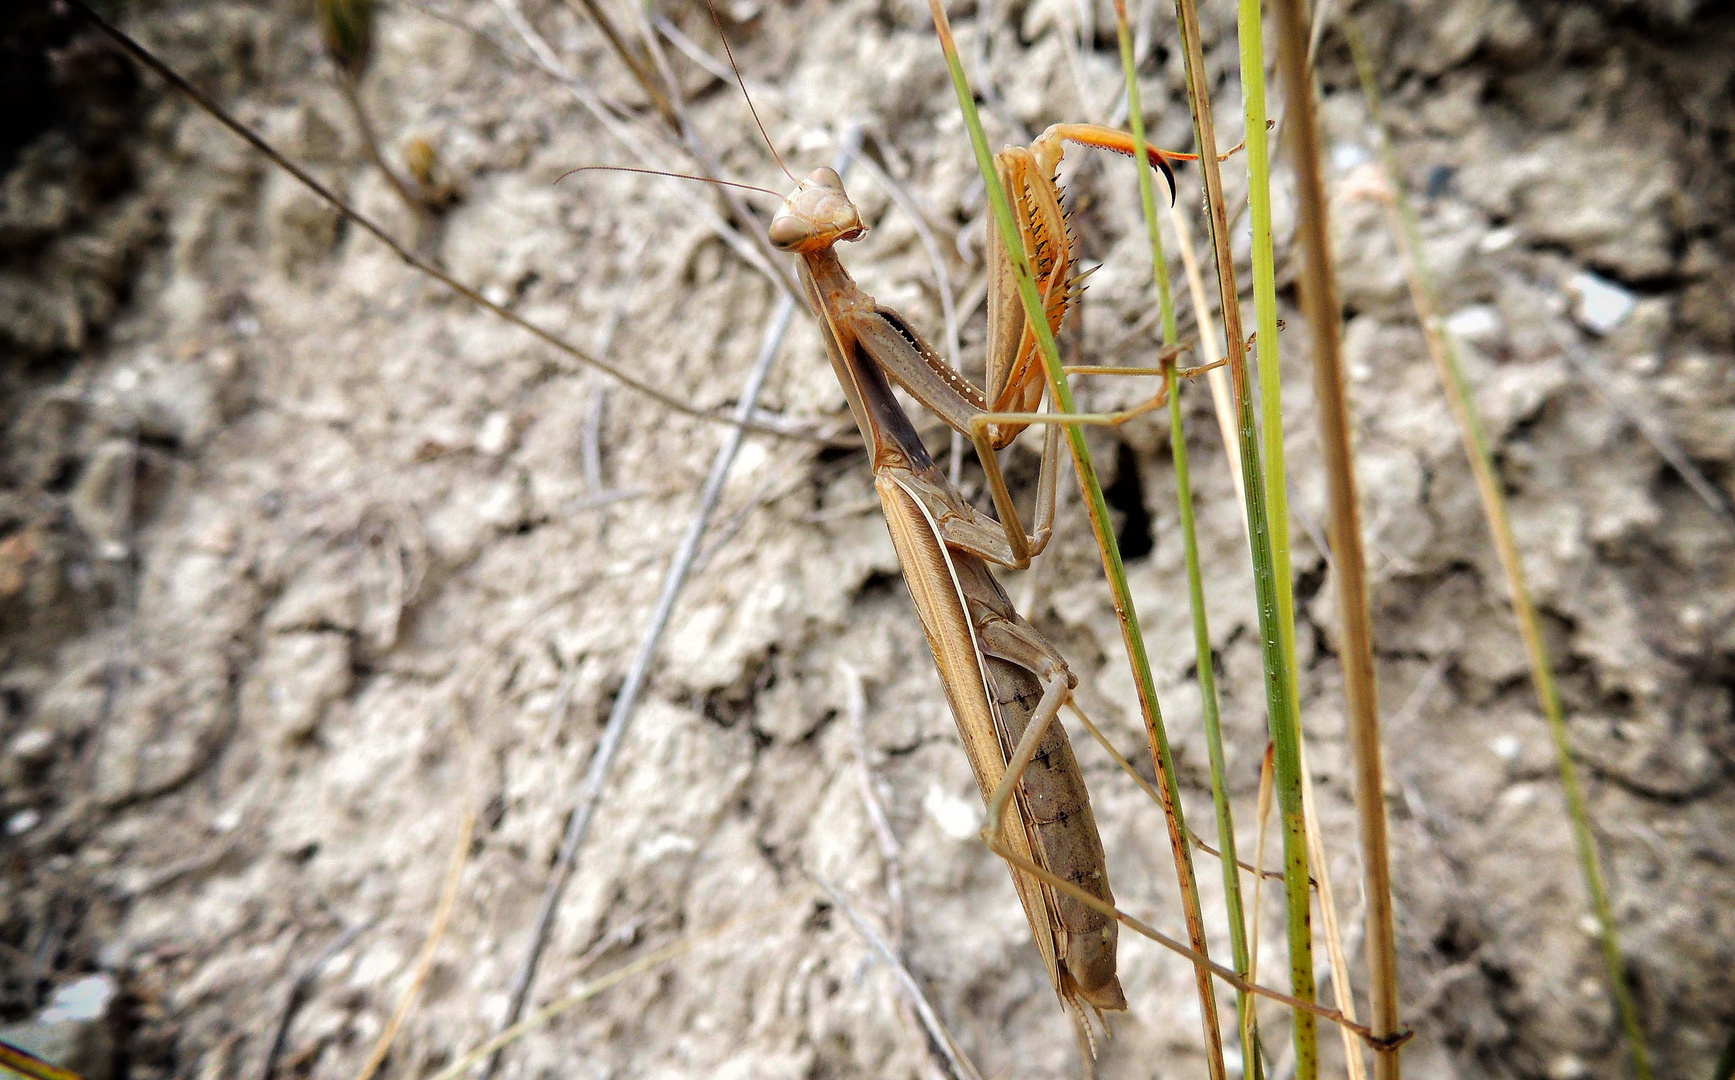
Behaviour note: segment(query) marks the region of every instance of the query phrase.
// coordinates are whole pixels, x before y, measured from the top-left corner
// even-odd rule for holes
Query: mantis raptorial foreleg
[[[897,311],[879,305],[857,287],[836,257],[834,244],[866,232],[834,172],[819,169],[800,185],[770,226],[772,244],[802,255],[808,299],[825,324],[825,336],[847,396],[856,380],[836,358],[859,353],[954,429],[970,438],[982,464],[1004,542],[988,538],[984,521],[970,509],[940,516],[949,540],[999,565],[1021,569],[1045,547],[1052,532],[1055,491],[1054,466],[1059,450],[1058,428],[1046,437],[1039,476],[1034,530],[1026,532],[995,454],[1031,423],[1119,424],[1162,403],[1161,396],[1126,414],[1090,414],[1054,419],[1035,412],[1046,390],[1045,371],[1032,363],[1033,329],[1008,306],[1011,286],[1005,252],[990,229],[991,285],[989,295],[988,390],[976,387],[930,345]],[[1050,325],[1057,327],[1076,296],[1070,241],[1053,178],[1065,140],[1120,151],[1125,134],[1086,125],[1055,125],[1029,148],[1008,148],[997,160],[1014,192],[1025,248],[1043,278]],[[858,391],[850,400],[859,424],[864,420]],[[1151,150],[1151,160],[1168,174],[1163,153]]]

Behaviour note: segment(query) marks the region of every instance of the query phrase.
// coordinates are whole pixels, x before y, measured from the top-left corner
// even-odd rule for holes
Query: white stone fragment
[[[1492,752],[1503,761],[1510,763],[1519,757],[1523,748],[1523,742],[1519,737],[1509,734],[1503,734],[1490,740],[1489,745]]]
[[[935,784],[930,786],[923,800],[923,808],[944,834],[955,840],[966,840],[977,834],[981,826],[981,815],[975,805]]]
[[[1573,298],[1573,316],[1581,325],[1597,334],[1605,334],[1621,324],[1633,311],[1636,301],[1632,293],[1623,287],[1587,271],[1581,271],[1567,282],[1567,291]]]
[[[1371,156],[1367,148],[1358,143],[1350,142],[1342,142],[1332,146],[1331,159],[1334,170],[1340,173],[1347,173],[1362,164],[1371,160]]]
[[[1485,348],[1497,344],[1504,332],[1503,324],[1497,309],[1491,305],[1480,304],[1466,307],[1453,313],[1447,318],[1446,327],[1458,339]]]
[[[98,974],[78,979],[59,987],[54,993],[49,1005],[38,1017],[39,1022],[54,1022],[96,1020],[105,1017],[117,992],[115,981],[110,976]]]
[[[1509,248],[1518,239],[1519,233],[1515,227],[1505,226],[1491,230],[1482,236],[1478,242],[1478,248],[1482,253],[1491,254]]]
[[[487,415],[480,426],[474,440],[474,446],[478,452],[491,457],[500,455],[508,446],[511,436],[511,416],[503,411],[494,411]]]

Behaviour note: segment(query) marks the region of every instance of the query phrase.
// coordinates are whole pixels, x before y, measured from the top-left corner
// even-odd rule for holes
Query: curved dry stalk
[[[385,158],[376,131],[361,99],[358,80],[340,67],[335,73],[335,80],[360,134],[365,154],[386,180],[397,196],[414,215],[421,218],[432,210],[429,203],[404,180]]]
[[[662,966],[706,942],[771,916],[810,898],[804,893],[698,932],[583,985],[573,993],[547,1006],[468,1052],[435,1075],[431,1080],[458,1080],[468,1069],[527,1034],[542,1027],[613,986]]]
[[[355,1080],[371,1080],[383,1063],[400,1029],[414,1005],[421,989],[432,970],[435,954],[456,904],[463,872],[466,866],[478,816],[476,808],[472,805],[465,808],[455,840],[439,902],[408,984],[401,995],[385,1027]]]
[[[293,177],[345,219],[386,246],[403,263],[423,273],[482,309],[525,331],[577,364],[565,370],[596,369],[673,411],[697,419],[767,435],[811,441],[830,441],[816,431],[800,430],[749,418],[732,418],[699,408],[636,378],[621,367],[597,357],[488,298],[434,264],[414,254],[374,220],[366,216],[180,76],[146,48],[93,11],[81,0],[65,0],[68,6],[110,38],[129,55],[183,93],[225,127]]]
[[[1321,921],[1334,997],[1339,1009],[1352,1020],[1357,1018],[1351,981],[1322,832],[1318,818],[1312,775],[1304,741],[1302,748],[1303,805],[1308,834],[1311,867],[1319,902]],[[1346,1031],[1342,1031],[1349,1080],[1366,1080],[1366,1066],[1359,1047]]]
[[[944,1025],[908,969],[892,949],[839,890],[825,878],[810,870],[806,873],[839,909],[854,929],[890,969],[899,986],[919,1015],[929,1036],[943,1052],[955,1075],[966,1080],[982,1080],[981,1074]]]
[[[594,91],[581,80],[523,14],[516,0],[494,0],[495,6],[529,51],[538,70],[564,87],[631,154],[651,172],[680,174],[650,154],[649,139],[628,131],[622,121],[613,115]],[[756,218],[737,192],[726,184],[712,184],[713,194],[724,202],[739,221],[755,225],[744,232],[734,227],[708,206],[702,212],[709,226],[735,253],[788,293],[800,293],[780,259],[766,247]],[[673,121],[670,129],[696,163],[701,176],[708,180],[719,180],[720,171],[713,157],[682,120]],[[677,118],[684,115],[684,106],[677,96],[674,102]]]
[[[662,89],[644,68],[639,58],[632,53],[613,24],[596,0],[577,0],[604,36],[616,56],[631,73],[652,102],[653,106],[668,124],[675,125],[680,122],[673,105]],[[563,0],[567,7],[576,12],[573,0]]]

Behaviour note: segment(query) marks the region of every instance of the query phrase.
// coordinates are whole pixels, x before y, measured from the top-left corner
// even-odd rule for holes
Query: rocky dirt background
[[[416,274],[65,15],[31,9],[9,25],[0,283],[5,438],[0,467],[0,825],[0,1019],[25,1021],[94,972],[117,992],[89,1069],[116,1077],[354,1076],[410,980],[467,814],[477,814],[449,924],[386,1072],[423,1077],[496,1030],[573,798],[723,432],[587,374]],[[1472,365],[1561,677],[1640,1004],[1662,1076],[1704,1076],[1735,1021],[1735,543],[1727,495],[1735,453],[1734,16],[1703,0],[1359,5],[1379,65],[1436,272]],[[986,1076],[1076,1076],[1079,1065],[1003,869],[974,839],[980,807],[857,452],[754,437],[738,462],[556,919],[532,1004],[768,902],[789,905],[597,997],[507,1051],[499,1076],[934,1077],[939,1067],[885,968],[804,874],[823,873],[885,931],[901,925],[909,967]],[[1385,700],[1410,1076],[1626,1076],[1552,762],[1473,489],[1377,206],[1354,197],[1375,147],[1342,39],[1328,27],[1320,55]],[[579,101],[593,93],[668,165],[682,165],[593,27],[559,4],[399,0],[385,9],[365,96],[390,153],[428,137],[464,196],[438,223],[417,223],[369,166],[300,5],[129,2],[119,20],[318,175],[491,296],[701,407],[733,402],[776,302],[775,288],[717,236],[706,193],[676,182],[594,173],[554,183],[574,165],[639,162]],[[723,11],[749,89],[792,168],[829,161],[843,123],[864,124],[871,154],[918,198],[961,295],[980,276],[982,200],[925,12],[909,2],[740,0]],[[954,9],[966,55],[980,58],[992,139],[1019,141],[1057,119],[1112,120],[1119,67],[1107,5],[1035,0]],[[1099,437],[1194,821],[1210,818],[1165,420]],[[1326,567],[1312,536],[1323,506],[1302,332],[1284,336],[1306,721],[1341,907],[1360,912]],[[1251,594],[1234,495],[1202,384],[1187,399],[1241,844],[1249,851],[1264,724]],[[1135,760],[1143,740],[1083,514],[1072,497],[1052,555],[1007,586],[1084,678],[1083,702]],[[1154,318],[1129,166],[1087,160],[1065,171],[1085,252],[1101,262],[1074,345],[1099,363],[1148,359]],[[1130,1002],[1101,1061],[1106,1076],[1199,1076],[1198,1012],[1182,962],[1132,938],[1121,960]],[[1174,931],[1181,923],[1158,815],[1094,746],[1080,744],[1122,905]],[[864,286],[941,341],[939,294],[914,221],[859,168],[849,182],[874,232],[844,256]],[[731,175],[783,189],[731,85],[674,52],[698,129]],[[1164,146],[1191,142],[1171,9],[1147,4],[1140,33],[1149,124]],[[767,409],[833,419],[843,404],[811,323],[798,316],[764,396]],[[1241,136],[1232,4],[1204,12],[1222,142]],[[1709,505],[1663,459],[1643,427],[1667,432],[1720,492]],[[660,7],[715,60],[722,54],[702,7]],[[863,802],[865,766],[899,847],[889,858]],[[965,318],[965,362],[980,363],[980,316]],[[1104,383],[1086,399],[1106,407],[1141,391]],[[1221,910],[1214,866],[1200,860],[1208,911]],[[547,46],[540,59],[510,16],[519,10]]]

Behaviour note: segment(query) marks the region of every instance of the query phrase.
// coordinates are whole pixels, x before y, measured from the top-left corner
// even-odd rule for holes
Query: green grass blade
[[[1255,307],[1265,490],[1271,533],[1273,567],[1277,582],[1278,620],[1290,683],[1290,697],[1298,725],[1299,693],[1295,678],[1296,667],[1295,622],[1279,354],[1279,337],[1270,192],[1270,168],[1265,97],[1265,74],[1260,0],[1238,0],[1238,34],[1246,139],[1245,151],[1249,178],[1249,205],[1252,234],[1251,259],[1254,281],[1253,295]]]
[[[1194,0],[1175,0],[1183,44],[1189,95],[1207,200],[1208,216],[1240,435],[1240,456],[1257,602],[1269,722],[1275,754],[1276,783],[1283,826],[1286,908],[1291,983],[1294,997],[1315,1000],[1309,861],[1302,792],[1299,731],[1293,694],[1294,680],[1286,657],[1279,613],[1281,608],[1257,424],[1250,385],[1224,199],[1197,8]],[[1318,1024],[1313,1014],[1297,1011],[1292,1018],[1297,1080],[1314,1080],[1318,1071]]]
[[[1475,405],[1474,392],[1450,334],[1444,332],[1439,295],[1423,261],[1419,222],[1405,192],[1370,60],[1353,19],[1343,22],[1370,112],[1379,130],[1393,231],[1409,273],[1412,297],[1452,412],[1456,418],[1502,569],[1505,575],[1541,708],[1547,719],[1567,804],[1578,860],[1599,928],[1599,940],[1637,1078],[1649,1080],[1653,1074],[1643,1029],[1625,971],[1616,926],[1561,703],[1536,608],[1526,582],[1501,481],[1495,471],[1489,441]]]
[[[1188,453],[1176,370],[1171,364],[1165,374],[1179,509],[1203,716],[1212,782],[1213,803],[1234,967],[1245,976],[1251,970],[1232,813],[1229,805],[1219,709],[1190,482]],[[1150,245],[1165,347],[1177,344],[1178,334],[1168,265],[1161,237],[1154,188],[1149,169],[1137,168],[1139,192]],[[1147,147],[1133,46],[1124,0],[1116,0],[1117,32],[1128,99],[1129,124],[1137,163],[1147,160]],[[1250,1075],[1256,1080],[1265,1075],[1258,1048],[1256,1016],[1249,994],[1238,992],[1236,1003],[1244,1062],[1251,1066]]]

